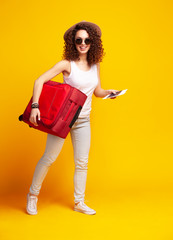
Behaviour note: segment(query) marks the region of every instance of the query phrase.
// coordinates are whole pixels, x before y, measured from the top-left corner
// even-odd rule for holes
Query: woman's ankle
[[[38,195],[33,194],[29,192],[30,197],[31,196],[35,196],[38,197]]]

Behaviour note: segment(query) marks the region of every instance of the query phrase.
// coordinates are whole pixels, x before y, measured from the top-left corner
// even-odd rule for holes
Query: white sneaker
[[[96,214],[96,211],[95,210],[88,207],[84,202],[85,201],[80,201],[79,203],[74,205],[74,211],[76,211],[91,215]]]
[[[27,203],[26,210],[28,214],[35,215],[37,214],[37,205],[38,197],[36,196],[30,195],[28,192],[27,197]]]

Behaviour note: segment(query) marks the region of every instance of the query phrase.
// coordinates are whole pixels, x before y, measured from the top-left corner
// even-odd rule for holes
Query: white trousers
[[[74,180],[74,203],[84,200],[85,194],[86,183],[88,166],[88,159],[90,147],[91,132],[90,131],[90,117],[86,117],[84,118],[78,118],[72,127],[70,131],[71,138],[73,146],[74,158],[75,168],[73,182]],[[47,134],[46,148],[44,153],[38,162],[36,166],[31,185],[29,189],[30,193],[37,195],[39,194],[44,179],[49,169],[52,164],[57,158],[63,146],[65,139],[59,137],[51,134]]]

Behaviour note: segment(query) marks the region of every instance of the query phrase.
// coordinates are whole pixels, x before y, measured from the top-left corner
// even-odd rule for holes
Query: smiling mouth
[[[84,50],[88,47],[80,47],[81,50]]]

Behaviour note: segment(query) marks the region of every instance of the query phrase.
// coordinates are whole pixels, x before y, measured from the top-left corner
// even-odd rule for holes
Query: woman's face
[[[89,38],[89,35],[86,30],[80,29],[82,30],[78,30],[75,37],[75,40],[79,38],[83,39],[82,40],[82,43],[79,45],[75,43],[76,49],[78,50],[79,54],[86,54],[90,48],[90,45],[92,44],[87,45],[84,40],[87,38]]]

